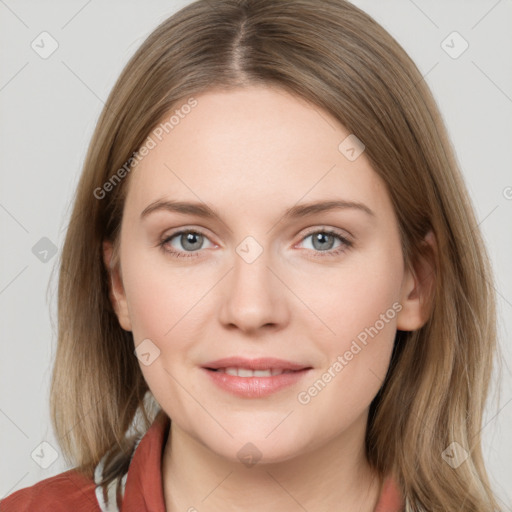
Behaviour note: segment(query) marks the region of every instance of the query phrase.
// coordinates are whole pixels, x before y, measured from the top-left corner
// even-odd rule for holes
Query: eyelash
[[[352,247],[353,243],[337,231],[332,229],[327,228],[325,229],[318,229],[308,233],[302,238],[301,242],[312,235],[321,233],[323,234],[332,235],[342,242],[342,245],[335,249],[331,249],[327,251],[317,251],[313,250],[313,256],[322,258],[331,257],[335,257],[346,251]],[[170,250],[166,248],[166,244],[176,237],[183,234],[195,234],[203,236],[207,238],[205,234],[199,231],[190,229],[186,229],[174,233],[161,240],[158,245],[164,253],[176,258],[182,258],[199,257],[200,251],[180,251]]]

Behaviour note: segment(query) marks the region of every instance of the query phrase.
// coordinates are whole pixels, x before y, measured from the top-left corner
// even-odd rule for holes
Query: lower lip
[[[273,376],[265,377],[242,377],[230,375],[222,372],[214,371],[203,368],[210,378],[217,386],[226,391],[237,396],[248,398],[260,398],[268,396],[290,386],[294,385],[308,373],[310,369],[305,369]]]

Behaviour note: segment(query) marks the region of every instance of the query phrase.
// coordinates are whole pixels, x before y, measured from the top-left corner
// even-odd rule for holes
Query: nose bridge
[[[285,290],[282,284],[273,274],[270,250],[266,249],[254,237],[248,236],[236,247],[233,262],[234,267],[227,280],[228,289],[225,300],[221,310],[221,320],[225,325],[232,324],[237,326],[242,330],[254,330],[266,325],[282,326],[286,321],[287,314]]]

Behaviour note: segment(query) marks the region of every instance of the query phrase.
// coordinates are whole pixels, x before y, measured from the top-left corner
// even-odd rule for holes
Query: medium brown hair
[[[422,328],[413,332],[397,332],[391,364],[383,386],[371,404],[366,437],[367,461],[382,475],[393,472],[406,500],[406,511],[500,511],[489,485],[482,456],[480,432],[496,346],[495,300],[490,267],[474,213],[438,108],[419,70],[395,39],[368,15],[345,0],[198,0],[173,15],[154,30],[124,68],[101,113],[84,164],[61,257],[58,296],[58,344],[51,389],[51,416],[66,458],[88,477],[105,453],[112,454],[103,479],[107,483],[127,470],[135,439],[126,435],[137,413],[142,413],[145,430],[153,420],[142,403],[148,389],[136,359],[132,334],[121,329],[109,297],[109,275],[102,258],[102,241],[109,240],[117,245],[129,173],[101,198],[95,193],[128,162],[137,173],[134,154],[165,115],[186,99],[214,88],[228,89],[256,83],[280,87],[326,110],[366,145],[365,155],[386,185],[398,219],[405,261],[411,266],[426,250],[422,240],[431,229],[437,242],[434,300],[430,318]],[[454,440],[468,450],[470,457],[455,470],[443,460],[442,453]]]

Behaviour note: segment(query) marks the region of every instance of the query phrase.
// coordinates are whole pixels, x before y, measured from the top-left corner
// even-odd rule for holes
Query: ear
[[[109,276],[109,297],[120,324],[123,329],[130,332],[132,329],[131,322],[128,309],[126,296],[123,285],[119,262],[115,261],[113,244],[109,241],[103,241],[103,260]]]
[[[401,297],[400,301],[402,308],[397,316],[397,329],[405,331],[413,331],[422,327],[427,321],[431,313],[436,275],[437,243],[435,236],[432,231],[429,231],[422,242],[423,249],[421,254],[417,255],[412,263],[412,268],[407,268],[402,282]]]

